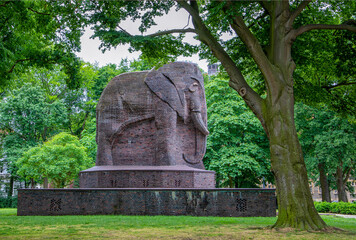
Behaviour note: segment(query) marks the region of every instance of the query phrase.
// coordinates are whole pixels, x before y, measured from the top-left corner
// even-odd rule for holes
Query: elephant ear
[[[162,73],[155,70],[151,70],[147,75],[145,79],[145,82],[149,89],[163,101],[167,103],[170,107],[176,111],[180,117],[184,118],[184,106],[182,96],[180,96],[179,91],[175,84],[174,83],[167,75]]]

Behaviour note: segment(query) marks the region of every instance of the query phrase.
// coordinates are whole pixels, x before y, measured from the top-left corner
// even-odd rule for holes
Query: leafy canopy
[[[269,152],[269,147],[268,140],[258,120],[248,108],[240,96],[228,86],[228,80],[218,76],[209,80],[205,86],[208,112],[208,127],[210,132],[207,142],[207,151],[204,160],[205,165],[208,169],[216,171],[217,177],[217,185],[221,187],[256,187],[261,183],[263,178],[271,183],[273,178],[270,171]]]
[[[18,90],[15,90],[0,101],[0,127],[2,150],[2,160],[1,165],[6,167],[11,174],[15,175],[17,169],[15,163],[22,154],[25,151],[29,148],[35,146],[45,140],[65,124],[67,120],[66,114],[66,109],[62,101],[48,102],[45,93],[40,87],[29,84],[26,84]]]
[[[54,64],[60,64],[69,77],[66,81],[70,87],[75,87],[80,81],[78,74],[80,64],[74,52],[80,50],[80,38],[85,22],[85,8],[80,7],[81,1],[71,1],[69,5],[67,1],[60,0],[60,1],[49,0],[45,1],[21,0],[23,1],[2,1],[0,4],[0,66],[0,92],[5,90],[8,85],[13,82],[16,75],[24,71],[30,66],[50,67]]]
[[[296,106],[296,124],[300,140],[308,169],[309,177],[318,183],[319,177],[318,165],[323,163],[324,169],[333,189],[336,189],[336,176],[337,168],[341,166],[344,176],[354,176],[356,172],[356,163],[354,157],[356,153],[356,125],[339,116],[334,112],[324,107],[317,108],[298,103]],[[348,189],[353,192],[351,188]]]

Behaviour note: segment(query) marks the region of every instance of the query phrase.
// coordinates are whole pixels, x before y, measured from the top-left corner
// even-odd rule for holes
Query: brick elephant
[[[207,116],[203,78],[196,64],[181,62],[175,62],[164,66],[156,70],[121,74],[111,80],[103,92],[97,106],[97,140],[98,148],[96,165],[130,165],[153,166],[184,165],[196,168],[204,169],[202,161],[206,147],[206,138],[209,133],[206,124]]]

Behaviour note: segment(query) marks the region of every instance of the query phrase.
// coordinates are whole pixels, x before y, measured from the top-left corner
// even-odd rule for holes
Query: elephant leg
[[[106,135],[105,132],[102,132],[98,131],[97,134],[98,145],[97,154],[96,164],[97,166],[106,165],[113,165],[112,153],[111,144],[108,140]]]
[[[176,165],[179,156],[179,152],[180,148],[177,141],[177,115],[176,111],[171,108],[167,103],[161,100],[161,99],[154,95],[153,97],[153,101],[155,109],[155,124],[157,129],[156,134],[156,165]]]

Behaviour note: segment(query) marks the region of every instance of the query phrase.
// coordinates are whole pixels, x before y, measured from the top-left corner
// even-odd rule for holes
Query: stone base
[[[276,216],[276,198],[274,189],[18,189],[18,204],[17,213],[19,216],[28,215],[101,215],[106,214],[129,215],[181,215],[204,216],[245,217],[257,216],[268,217],[272,217]]]
[[[80,187],[83,188],[215,188],[215,172],[183,166],[96,166],[94,167],[80,172]]]

